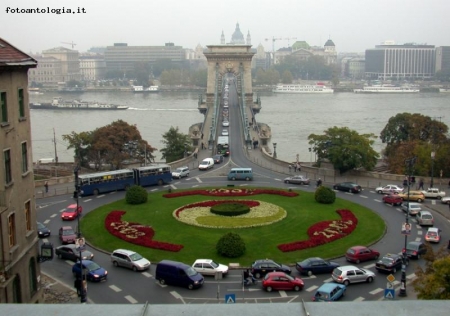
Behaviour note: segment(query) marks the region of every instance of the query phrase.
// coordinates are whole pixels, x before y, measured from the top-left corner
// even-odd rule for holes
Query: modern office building
[[[436,72],[439,71],[450,71],[450,46],[442,46],[436,48]]]
[[[405,79],[422,79],[434,77],[436,64],[435,45],[430,45],[412,44],[396,45],[390,41],[383,44],[375,46],[375,48],[366,50],[365,55],[365,74],[367,79],[379,79],[383,80],[392,79],[398,80]]]
[[[43,296],[40,288],[39,243],[36,220],[35,194],[32,161],[31,129],[28,90],[28,69],[36,67],[37,61],[0,38],[0,183],[0,306],[4,303],[35,303],[42,302]]]

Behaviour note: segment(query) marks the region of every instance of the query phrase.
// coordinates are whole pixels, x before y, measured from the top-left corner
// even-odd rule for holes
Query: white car
[[[224,127],[228,127],[229,125],[229,121],[225,120],[222,122],[222,126]]]
[[[438,228],[434,227],[430,227],[426,233],[425,236],[425,240],[429,242],[439,243],[441,238],[440,234],[441,232],[442,231]]]
[[[228,129],[223,129],[222,132],[222,136],[228,136],[229,134]]]
[[[389,185],[387,185],[383,187],[378,187],[374,190],[378,193],[381,194],[398,193],[402,192],[404,189],[404,188],[397,185],[387,184]]]
[[[210,259],[197,259],[192,266],[195,270],[203,275],[210,275],[214,276],[216,272],[221,272],[223,276],[224,274],[225,276],[228,272],[228,266],[218,263]]]
[[[441,203],[446,204],[450,204],[450,197],[444,197],[441,199]]]

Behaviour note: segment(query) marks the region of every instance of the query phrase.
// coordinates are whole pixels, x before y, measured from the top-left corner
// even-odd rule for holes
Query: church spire
[[[223,30],[222,31],[221,40],[220,42],[223,46],[225,43],[225,38]]]
[[[248,45],[251,45],[251,36],[249,30],[248,32],[246,40],[246,44]]]

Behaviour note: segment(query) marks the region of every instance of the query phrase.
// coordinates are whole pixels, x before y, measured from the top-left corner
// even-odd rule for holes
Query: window
[[[16,244],[15,229],[15,215],[13,212],[8,218],[8,228],[9,242],[9,246],[12,247]]]
[[[36,293],[38,288],[37,283],[36,266],[35,259],[33,258],[31,258],[29,264],[29,272],[28,270],[29,280],[30,292],[31,296],[32,296]]]
[[[7,123],[8,121],[8,115],[6,97],[6,92],[0,92],[0,97],[1,115],[1,121],[0,123]]]
[[[8,184],[12,182],[12,178],[11,161],[11,153],[9,149],[8,149],[4,151],[4,155],[5,173],[5,184]]]
[[[31,231],[31,202],[29,201],[28,200],[25,204],[25,211],[26,227],[27,231]]]
[[[19,117],[21,118],[25,117],[24,97],[24,90],[22,89],[18,89],[18,93]]]
[[[23,142],[22,145],[22,173],[26,173],[28,170],[28,159],[27,146],[27,142]]]

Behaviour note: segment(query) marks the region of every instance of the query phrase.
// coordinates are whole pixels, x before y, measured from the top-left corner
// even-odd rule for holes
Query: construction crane
[[[76,44],[72,41],[73,42],[68,43],[70,42],[62,42],[60,43],[67,44],[71,45],[72,49],[74,49],[74,46],[78,45]]]
[[[283,38],[288,41],[288,47],[290,47],[290,45],[289,41],[291,40],[295,40],[298,38],[294,37],[286,37],[288,38]]]
[[[277,40],[281,40],[284,38],[276,37],[272,37],[272,52],[275,53],[275,41]],[[271,39],[266,38],[265,41],[269,41]]]

